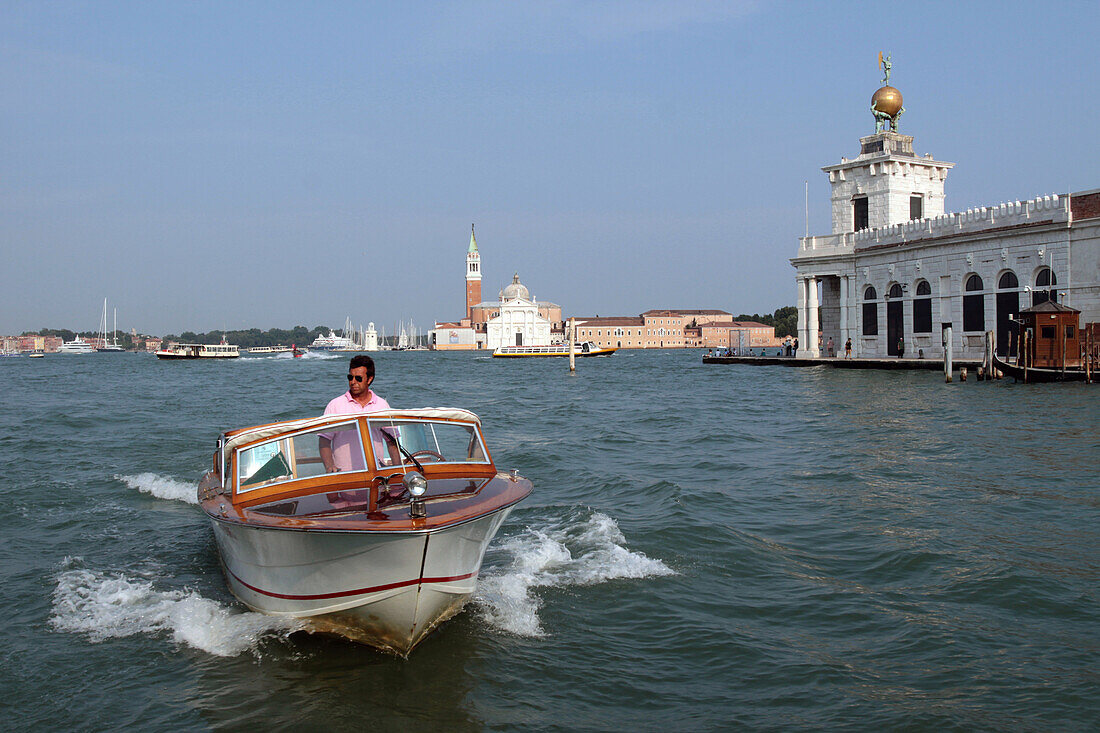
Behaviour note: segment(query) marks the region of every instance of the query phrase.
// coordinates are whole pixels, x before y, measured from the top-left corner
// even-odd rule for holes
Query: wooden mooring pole
[[[944,366],[945,382],[949,384],[952,380],[952,329],[949,325],[943,328]]]
[[[575,332],[575,318],[570,318],[570,323],[569,330],[570,334],[569,339],[569,368],[571,373],[575,373],[575,345],[576,341]]]

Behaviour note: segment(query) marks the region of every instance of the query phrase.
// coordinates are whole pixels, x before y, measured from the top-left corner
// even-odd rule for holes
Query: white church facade
[[[796,256],[790,260],[796,271],[799,357],[828,356],[828,343],[839,356],[850,338],[853,357],[943,358],[945,333],[950,333],[955,358],[980,359],[983,353],[985,332],[994,332],[998,354],[1015,352],[1014,318],[1021,310],[1051,297],[1081,311],[1081,324],[1100,320],[1100,189],[1048,196],[945,214],[944,182],[953,164],[914,154],[912,137],[887,129],[862,138],[859,156],[824,168],[832,188],[832,233],[801,238]]]
[[[472,227],[466,258],[466,314],[457,322],[437,322],[429,335],[429,347],[438,350],[458,350],[495,349],[501,346],[531,346],[550,345],[554,339],[561,340],[563,328],[560,305],[546,301],[538,302],[520,280],[517,272],[511,283],[500,291],[495,301],[481,301],[482,262]]]

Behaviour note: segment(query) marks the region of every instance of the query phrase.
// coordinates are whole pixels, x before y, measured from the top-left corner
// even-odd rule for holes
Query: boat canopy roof
[[[279,422],[247,428],[240,431],[229,431],[233,434],[227,439],[223,447],[226,458],[239,446],[273,436],[307,429],[328,424],[344,422],[361,417],[366,417],[373,420],[382,419],[401,419],[444,420],[470,422],[480,425],[480,418],[471,411],[458,408],[435,407],[437,408],[393,409],[367,413],[331,415]]]

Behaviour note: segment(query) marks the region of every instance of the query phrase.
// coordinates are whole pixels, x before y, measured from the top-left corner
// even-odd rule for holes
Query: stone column
[[[844,344],[848,338],[850,338],[848,331],[848,304],[847,300],[849,284],[849,277],[846,275],[841,275],[839,279],[840,285],[839,302],[840,308],[839,327],[840,331],[839,342],[835,345],[838,356],[843,353]]]
[[[818,297],[818,282],[816,277],[808,277],[807,282],[808,295],[807,314],[807,341],[805,345],[808,356],[816,358],[820,356],[818,345],[819,302]]]
[[[797,336],[799,343],[799,350],[794,354],[796,357],[802,355],[802,350],[807,342],[806,328],[808,321],[806,313],[806,279],[801,277],[796,278],[797,288]]]

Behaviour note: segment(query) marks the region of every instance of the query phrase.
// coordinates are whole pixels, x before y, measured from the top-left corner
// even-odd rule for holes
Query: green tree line
[[[163,341],[173,341],[183,343],[196,343],[215,344],[221,341],[223,333],[228,343],[234,344],[246,349],[263,346],[289,345],[308,346],[320,335],[326,335],[332,329],[339,335],[343,335],[341,330],[319,325],[311,329],[299,325],[289,329],[281,329],[275,328],[264,331],[254,328],[243,330],[217,330],[204,333],[185,331],[178,335],[170,334],[163,337]]]

